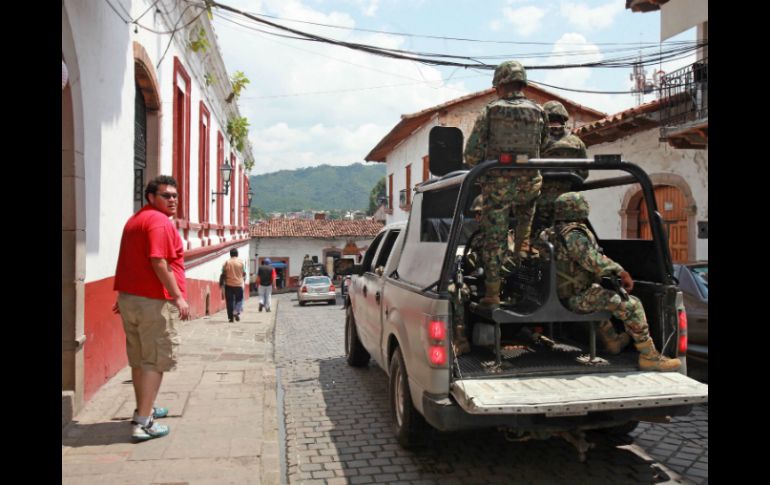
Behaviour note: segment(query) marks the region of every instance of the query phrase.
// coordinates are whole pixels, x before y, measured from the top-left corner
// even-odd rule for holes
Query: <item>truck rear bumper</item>
[[[543,414],[516,415],[512,414],[469,414],[450,396],[437,396],[424,393],[422,397],[423,414],[427,422],[439,431],[454,431],[474,429],[503,427],[529,431],[535,430],[542,431],[548,430],[557,431],[580,428],[585,429],[601,428],[619,425],[631,420],[643,420],[665,416],[680,416],[689,414],[692,410],[693,405],[667,406],[635,410],[631,409],[592,412],[579,416],[552,416],[548,417]]]

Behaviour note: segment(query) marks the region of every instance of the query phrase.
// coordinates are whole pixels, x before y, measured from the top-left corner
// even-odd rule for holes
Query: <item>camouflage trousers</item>
[[[451,283],[448,287],[448,291],[452,308],[452,316],[453,334],[454,338],[458,338],[465,337],[465,304],[470,298],[470,290],[464,283],[458,291],[457,285],[455,283]]]
[[[541,229],[553,225],[554,205],[555,200],[561,195],[571,190],[571,185],[569,182],[549,180],[543,182],[540,196],[537,201],[537,205],[533,225]]]
[[[571,310],[580,313],[588,313],[598,311],[610,311],[614,317],[622,321],[627,332],[631,335],[635,342],[645,342],[649,337],[649,331],[643,306],[638,298],[629,295],[629,301],[624,301],[616,292],[608,290],[597,284],[593,284],[583,292],[568,298],[568,305]]]
[[[529,241],[535,209],[536,201],[540,193],[542,178],[538,170],[515,173],[511,171],[500,173],[489,173],[482,178],[483,209],[480,223],[482,255],[485,271],[486,282],[499,282],[503,258],[507,249],[508,215],[512,205],[517,224],[514,233],[515,253],[521,250],[523,241]]]

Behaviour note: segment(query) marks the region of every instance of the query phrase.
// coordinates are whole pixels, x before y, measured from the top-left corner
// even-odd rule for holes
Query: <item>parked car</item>
[[[303,279],[298,291],[298,301],[300,306],[304,306],[307,302],[313,302],[324,301],[331,305],[336,304],[336,289],[329,276],[308,276]]]
[[[674,264],[674,273],[679,282],[679,286],[683,294],[688,324],[688,346],[687,353],[688,375],[704,382],[708,382],[708,262],[704,261],[681,264]]]

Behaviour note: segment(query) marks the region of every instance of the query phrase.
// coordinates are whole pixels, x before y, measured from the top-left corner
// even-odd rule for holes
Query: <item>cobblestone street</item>
[[[575,448],[562,439],[513,443],[506,441],[502,433],[493,430],[434,434],[425,448],[413,451],[404,450],[397,443],[391,429],[391,419],[388,407],[386,374],[373,363],[362,369],[349,368],[344,359],[344,313],[340,306],[312,305],[299,308],[294,293],[275,297],[280,301],[275,327],[275,360],[285,428],[285,455],[286,479],[289,483],[439,483],[443,484],[507,483],[708,483],[708,405],[698,406],[690,416],[677,418],[670,424],[643,423],[628,437],[610,437],[600,433],[590,433],[588,439],[597,446],[588,452],[587,463],[580,463]]]

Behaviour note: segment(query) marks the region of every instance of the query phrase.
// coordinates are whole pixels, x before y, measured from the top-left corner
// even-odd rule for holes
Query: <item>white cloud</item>
[[[359,162],[399,120],[401,114],[415,112],[468,93],[468,88],[459,80],[443,83],[440,71],[430,66],[379,57],[337,46],[279,38],[252,32],[215,17],[215,28],[228,71],[243,70],[251,82],[238,100],[239,110],[250,122],[250,137],[255,163],[252,173],[256,174],[323,163],[338,165]],[[351,27],[355,26],[354,20],[344,12],[322,13],[297,0],[263,0],[259,11],[281,17]],[[334,38],[392,48],[404,48],[402,38],[302,24],[301,29]],[[257,11],[251,4],[241,8]]]
[[[545,60],[543,64],[558,64],[596,62],[602,60],[603,56],[597,46],[589,42],[581,33],[564,33],[553,46],[552,57]],[[633,100],[630,94],[613,95],[594,93],[583,93],[560,90],[544,87],[548,90],[587,107],[611,114],[624,110],[633,104]],[[547,70],[542,78],[545,84],[572,89],[602,91],[591,78],[594,69],[589,68],[572,68],[566,69]],[[627,86],[623,86],[617,90],[631,89],[630,80]]]
[[[610,27],[613,23],[616,15],[624,11],[624,6],[622,2],[613,0],[606,4],[592,8],[583,3],[567,2],[562,3],[560,9],[561,15],[566,18],[568,22],[580,30],[585,32],[594,31]]]
[[[527,36],[537,31],[541,28],[541,21],[547,12],[547,9],[531,6],[527,6],[518,8],[504,7],[502,12],[505,22],[513,26],[518,34],[522,36]],[[494,23],[499,21],[492,21]]]

